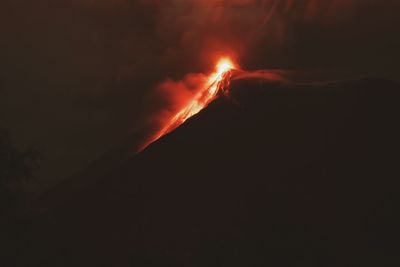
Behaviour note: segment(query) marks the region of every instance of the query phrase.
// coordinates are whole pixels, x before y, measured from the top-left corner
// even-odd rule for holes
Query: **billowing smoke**
[[[185,76],[182,80],[176,81],[169,79],[163,82],[156,86],[155,90],[150,97],[153,98],[159,99],[158,104],[159,105],[155,107],[155,111],[157,115],[155,118],[157,124],[163,125],[166,121],[172,117],[197,95],[206,85],[207,81],[207,76],[203,74],[199,73],[200,74],[189,74]]]

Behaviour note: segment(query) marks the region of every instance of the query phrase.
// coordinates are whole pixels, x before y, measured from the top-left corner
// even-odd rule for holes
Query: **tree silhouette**
[[[32,179],[34,170],[39,168],[41,157],[37,150],[30,148],[22,151],[12,144],[10,136],[8,132],[4,130],[0,130],[0,203],[1,201],[0,207],[4,207],[13,203],[17,200],[22,184]]]

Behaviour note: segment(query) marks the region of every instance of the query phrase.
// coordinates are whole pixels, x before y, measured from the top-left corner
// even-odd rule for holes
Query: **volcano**
[[[16,230],[9,230],[6,260],[11,263],[2,266],[273,266],[391,266],[399,264],[398,247],[400,221],[398,217],[400,131],[398,130],[400,86],[397,82],[369,78],[349,81],[309,83],[295,83],[249,78],[232,81],[227,95],[221,95],[200,112],[149,146],[143,151],[114,166],[112,171],[96,176],[93,183],[78,192],[70,192],[69,198],[48,210],[31,216],[13,225]]]

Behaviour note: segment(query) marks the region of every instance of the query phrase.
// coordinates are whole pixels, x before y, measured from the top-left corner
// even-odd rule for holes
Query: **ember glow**
[[[229,83],[230,78],[231,70],[236,68],[235,64],[233,63],[231,59],[227,57],[222,57],[217,63],[214,72],[209,75],[203,89],[199,91],[191,101],[187,104],[176,114],[175,114],[147,145],[145,147],[151,143],[157,140],[161,137],[177,128],[188,119],[199,112],[206,107],[210,103],[220,94],[224,92]]]

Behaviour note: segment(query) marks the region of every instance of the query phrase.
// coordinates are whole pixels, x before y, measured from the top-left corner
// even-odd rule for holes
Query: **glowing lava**
[[[203,109],[210,103],[221,93],[222,93],[229,83],[230,73],[232,69],[235,69],[235,64],[228,58],[221,58],[218,62],[216,66],[215,71],[209,75],[206,83],[204,87],[197,95],[174,116],[170,120],[166,126],[154,137],[152,142],[158,139],[164,135],[170,132],[179,126],[183,123],[188,119],[199,112]]]

